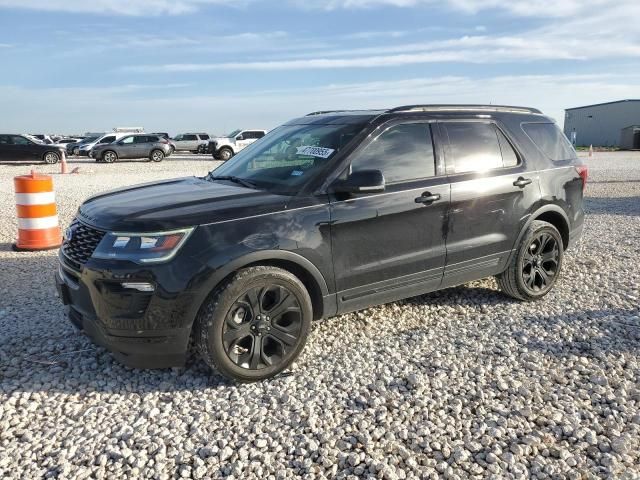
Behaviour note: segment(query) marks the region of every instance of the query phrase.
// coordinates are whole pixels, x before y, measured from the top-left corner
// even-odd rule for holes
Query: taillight
[[[576,170],[580,177],[581,177],[583,186],[583,192],[585,191],[588,178],[588,168],[586,165],[576,166]]]

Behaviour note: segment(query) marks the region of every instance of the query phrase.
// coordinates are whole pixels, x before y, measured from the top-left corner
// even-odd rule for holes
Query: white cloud
[[[520,16],[551,17],[566,17],[586,13],[592,14],[600,10],[621,5],[631,6],[636,4],[635,0],[534,0],[447,0],[443,2],[439,0],[290,0],[301,8],[312,8],[329,10],[346,9],[371,8],[386,6],[401,8],[406,8],[422,6],[444,6],[470,14],[474,14],[486,10],[500,10]]]
[[[0,131],[17,131],[78,132],[107,130],[118,124],[144,125],[149,131],[168,131],[174,133],[181,131],[201,130],[219,133],[241,126],[272,128],[289,119],[316,110],[348,108],[379,108],[421,103],[485,103],[536,106],[562,123],[564,108],[636,96],[640,75],[599,74],[595,75],[532,75],[487,77],[451,76],[357,83],[333,84],[319,87],[255,92],[190,96],[186,90],[180,97],[171,96],[159,85],[146,86],[132,85],[109,88],[62,88],[34,89],[0,86],[0,103],[7,115],[0,116]],[[87,111],[99,111],[100,115],[85,116]],[[215,116],[214,112],[226,112]]]
[[[0,7],[28,9],[44,11],[59,11],[75,13],[109,14],[139,16],[174,15],[191,13],[197,10],[203,5],[215,5],[241,6],[246,4],[246,0],[93,0],[89,1],[83,0],[0,0]]]

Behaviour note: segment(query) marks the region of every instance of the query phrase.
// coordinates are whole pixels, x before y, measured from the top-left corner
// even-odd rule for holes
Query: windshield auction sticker
[[[336,150],[322,147],[311,146],[301,146],[297,148],[297,154],[322,158],[327,158]]]

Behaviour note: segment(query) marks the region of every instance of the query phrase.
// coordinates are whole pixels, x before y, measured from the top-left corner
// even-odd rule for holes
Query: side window
[[[553,123],[523,123],[522,128],[528,136],[543,154],[553,161],[557,161],[568,160],[576,158],[576,153],[572,146],[562,131]]]
[[[98,142],[101,144],[106,144],[114,142],[116,139],[116,137],[114,136],[108,136],[106,137],[105,137]]]
[[[200,134],[200,139],[203,140],[207,140],[211,137],[207,134]]]
[[[504,134],[497,127],[496,129],[497,133],[501,151],[502,152],[503,166],[508,167],[516,166],[519,161],[518,157],[512,146]]]
[[[183,136],[183,140],[191,141],[193,140],[197,140],[197,136],[195,135],[188,134]]]
[[[11,144],[13,143],[11,137],[8,135],[0,135],[0,145],[4,145]]]
[[[449,143],[448,170],[452,170],[452,173],[458,173],[482,171],[503,167],[502,155],[494,125],[490,123],[472,122],[447,122],[442,124],[447,132]]]
[[[12,143],[15,145],[30,145],[31,143],[30,141],[25,138],[21,136],[12,136]]]
[[[381,170],[387,183],[399,182],[435,176],[435,159],[430,127],[429,123],[410,123],[393,126],[383,132],[360,152],[356,156],[351,164],[352,171],[375,169]]]
[[[129,144],[127,145],[133,144],[135,136],[129,136],[124,138],[120,141],[124,144]]]
[[[183,140],[183,136],[184,135],[181,134],[177,135],[174,139],[174,140],[179,141]]]
[[[265,136],[265,132],[261,131],[257,131],[256,133],[255,131],[255,138],[258,139],[259,139]]]

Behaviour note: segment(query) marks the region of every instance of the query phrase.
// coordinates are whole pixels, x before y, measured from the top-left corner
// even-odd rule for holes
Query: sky
[[[377,108],[429,103],[490,103],[538,107],[562,125],[565,108],[640,96],[640,1],[634,0],[313,0],[0,0],[0,133],[75,133],[107,131],[118,126],[142,126],[148,131],[225,133],[236,128],[272,128],[290,119],[315,110]]]

